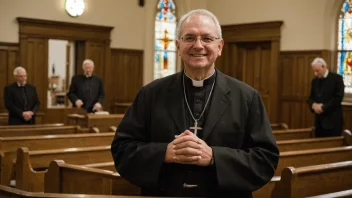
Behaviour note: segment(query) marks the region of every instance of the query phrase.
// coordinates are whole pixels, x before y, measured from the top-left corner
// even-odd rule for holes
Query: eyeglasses
[[[215,43],[213,42],[217,40],[221,38],[217,38],[212,36],[200,36],[200,39],[199,37],[193,36],[183,36],[185,37],[181,37],[181,40],[185,43],[191,45],[191,44],[195,44],[198,39],[199,38],[202,44],[204,45],[208,45],[213,43]]]

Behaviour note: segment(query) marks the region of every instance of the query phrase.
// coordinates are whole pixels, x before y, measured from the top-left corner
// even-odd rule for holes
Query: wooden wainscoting
[[[121,103],[125,104],[127,103],[131,103],[142,86],[143,84],[143,50],[117,49],[111,49],[111,70],[110,72],[113,77],[112,80],[112,84],[108,88],[108,93],[112,95],[113,100],[111,106],[114,106],[115,103]],[[115,113],[124,113],[125,109],[121,110],[121,112],[116,112],[118,108],[117,107],[109,109]]]
[[[278,97],[278,70],[280,51],[280,42],[282,21],[275,21],[273,22],[253,23],[249,24],[229,25],[222,26],[223,36],[225,43],[222,56],[217,59],[216,66],[217,68],[224,73],[248,84],[255,88],[261,96],[264,102],[269,118],[272,123],[278,123],[279,118],[278,113],[279,104]]]
[[[13,71],[15,67],[19,65],[19,48],[18,43],[1,43],[0,41],[0,86],[1,84],[0,91],[0,112],[6,112],[3,99],[3,90],[4,86],[8,85],[14,82]]]

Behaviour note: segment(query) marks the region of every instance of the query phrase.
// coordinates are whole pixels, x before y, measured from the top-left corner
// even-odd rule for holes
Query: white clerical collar
[[[214,75],[215,71],[215,69],[213,69],[213,73],[211,75],[204,79],[199,81],[193,79],[188,76],[187,76],[186,72],[184,70],[184,73],[186,76],[187,77],[192,80],[192,85],[195,87],[203,87],[204,80],[206,80]]]
[[[18,82],[17,83],[18,87],[24,87],[25,85],[26,84],[23,85]]]
[[[327,69],[323,77],[323,78],[327,78],[329,71]]]

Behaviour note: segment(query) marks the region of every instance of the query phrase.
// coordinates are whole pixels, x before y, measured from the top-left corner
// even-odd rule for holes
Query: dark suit
[[[327,77],[325,79],[317,78],[313,78],[311,85],[311,91],[310,95],[308,99],[308,103],[310,110],[314,113],[312,106],[313,103],[323,103],[323,113],[319,114],[315,114],[315,120],[316,136],[319,137],[336,136],[340,136],[342,132],[343,128],[343,119],[341,103],[344,96],[344,85],[343,80],[341,76],[335,73],[329,72]]]
[[[74,107],[75,105],[76,107],[75,103],[78,99],[82,100],[83,104],[82,108],[83,108],[88,112],[92,112],[94,107],[95,103],[99,102],[102,106],[103,105],[105,93],[103,87],[102,81],[98,76],[92,75],[92,76],[88,78],[84,75],[77,75],[72,78],[70,87],[69,91],[67,94]]]
[[[184,165],[173,163],[165,165],[164,160],[168,143],[174,140],[175,136],[189,128],[185,119],[187,108],[184,101],[182,79],[182,72],[152,82],[141,89],[118,127],[111,149],[117,171],[126,179],[132,183],[142,187],[142,194],[150,196],[186,196],[245,197],[251,197],[251,193],[265,184],[272,178],[278,163],[279,153],[263,103],[257,91],[245,84],[221,73],[217,70],[215,85],[204,127],[203,139],[212,149],[215,162],[212,166],[204,167],[189,165]],[[199,188],[191,189],[182,188],[187,179],[199,182]]]
[[[37,94],[36,89],[33,85],[27,83],[24,87],[19,87],[17,83],[14,83],[4,88],[4,96],[5,106],[9,113],[9,117],[8,124],[12,125],[35,124],[35,115],[39,108],[40,104]],[[25,111],[32,111],[34,114],[31,120],[27,121],[23,118],[22,113]]]

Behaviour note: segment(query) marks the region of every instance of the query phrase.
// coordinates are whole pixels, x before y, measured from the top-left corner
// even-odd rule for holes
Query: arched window
[[[337,40],[338,47],[337,49],[338,53],[337,68],[337,73],[343,76],[345,87],[345,93],[352,93],[352,0],[345,0],[340,11],[338,25],[338,42]]]
[[[171,0],[160,0],[157,6],[157,11],[155,21],[155,46],[154,69],[154,79],[156,79],[167,76],[176,72],[176,46],[175,42],[176,38],[176,18],[175,14],[176,8],[174,2]]]

